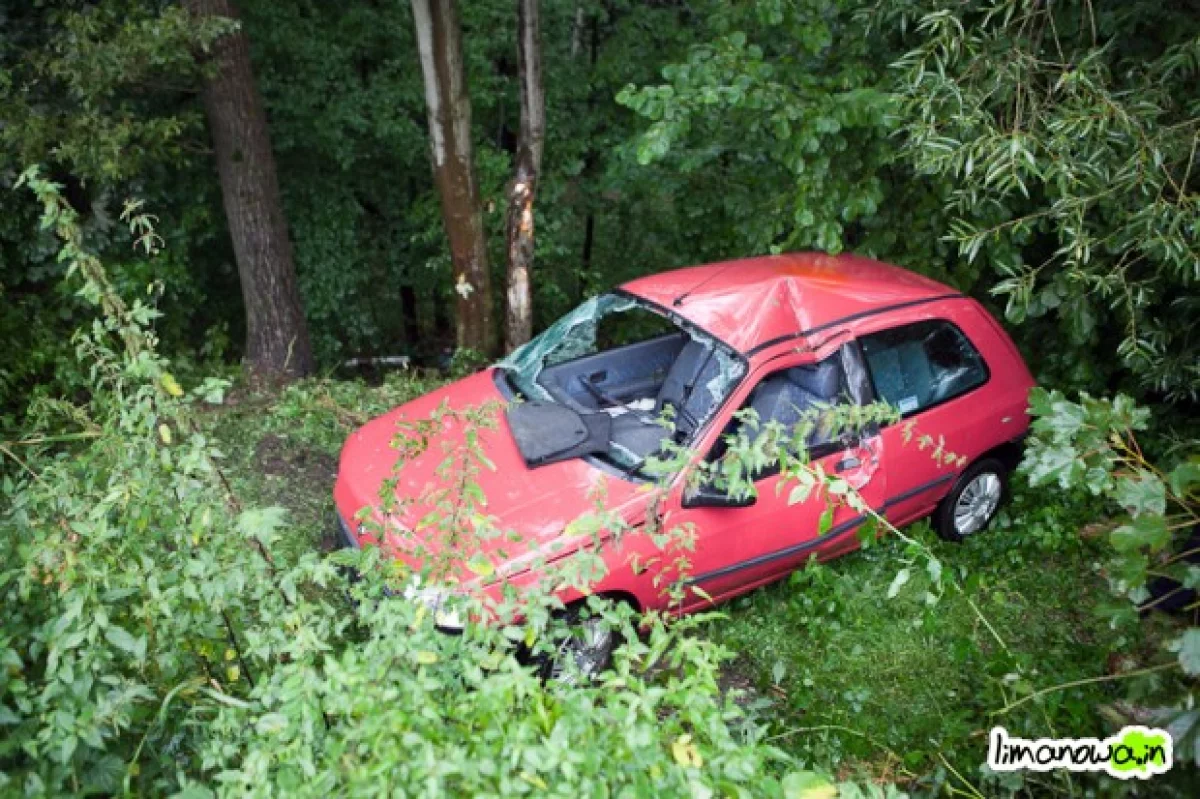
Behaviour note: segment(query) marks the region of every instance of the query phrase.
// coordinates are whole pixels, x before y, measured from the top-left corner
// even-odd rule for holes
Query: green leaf
[[[838,788],[826,778],[812,771],[800,771],[787,774],[782,781],[783,794],[786,799],[834,799],[838,794]]]
[[[1126,553],[1144,548],[1157,553],[1171,541],[1171,533],[1163,516],[1146,514],[1136,518],[1114,530],[1111,535],[1112,546],[1118,553]]]
[[[495,572],[495,567],[491,560],[482,552],[476,552],[466,563],[467,568],[474,573],[482,577],[487,577],[491,575]]]
[[[1200,628],[1194,627],[1187,630],[1180,638],[1176,639],[1169,644],[1170,651],[1177,653],[1179,662],[1185,673],[1191,676],[1200,676]]]
[[[796,485],[790,490],[787,502],[787,506],[792,506],[807,500],[811,494],[813,489],[812,485]]]
[[[146,642],[144,638],[136,638],[123,628],[116,625],[109,625],[105,631],[105,638],[112,645],[141,660],[145,653]]]
[[[184,392],[180,385],[173,375],[168,372],[164,372],[161,377],[160,382],[165,391],[171,396],[177,398],[183,396]]]
[[[1177,497],[1186,497],[1195,486],[1200,485],[1200,461],[1190,460],[1179,464],[1168,474],[1168,482],[1171,492]]]
[[[818,536],[823,536],[831,529],[835,511],[835,507],[831,504],[824,509],[819,519],[818,530]]]
[[[926,569],[934,586],[941,585],[942,567],[941,561],[936,558],[931,557],[926,564]]]
[[[281,713],[275,712],[265,714],[258,719],[255,723],[255,730],[260,735],[271,735],[282,731],[286,729],[288,725],[288,717]]]
[[[1113,494],[1114,498],[1127,512],[1136,517],[1146,514],[1163,515],[1166,510],[1166,488],[1162,481],[1152,473],[1142,470],[1134,476],[1124,477],[1116,482]]]
[[[887,592],[887,598],[891,599],[895,598],[903,587],[909,580],[911,575],[909,569],[906,567],[898,571],[891,583]]]

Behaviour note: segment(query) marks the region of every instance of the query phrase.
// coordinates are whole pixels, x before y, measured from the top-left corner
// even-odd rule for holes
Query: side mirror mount
[[[685,493],[681,503],[683,508],[737,508],[753,506],[756,502],[756,496],[732,497],[728,493],[720,491],[710,484],[703,484]]]

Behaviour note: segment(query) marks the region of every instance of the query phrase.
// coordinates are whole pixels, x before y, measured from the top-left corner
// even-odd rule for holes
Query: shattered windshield
[[[633,469],[658,452],[668,438],[684,444],[703,427],[745,373],[744,361],[716,338],[690,325],[682,326],[653,307],[628,295],[606,294],[588,300],[499,363],[511,387],[531,401],[562,406],[576,412],[595,431],[604,430],[603,457],[624,469]],[[609,417],[602,426],[591,423],[598,413]],[[673,419],[673,432],[661,423],[664,416]]]

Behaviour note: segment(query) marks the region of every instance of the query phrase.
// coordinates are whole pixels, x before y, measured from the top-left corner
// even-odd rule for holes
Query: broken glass
[[[589,414],[603,413],[614,418],[608,452],[601,457],[624,469],[633,469],[658,450],[670,438],[685,444],[704,427],[746,372],[745,361],[716,338],[628,295],[606,294],[586,301],[498,364],[513,387],[527,400],[562,404],[586,419]],[[674,417],[674,430],[660,422],[664,414]]]

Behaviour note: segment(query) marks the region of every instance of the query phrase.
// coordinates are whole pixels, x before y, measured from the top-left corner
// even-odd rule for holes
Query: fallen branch
[[[341,365],[345,368],[355,368],[363,366],[397,366],[404,369],[408,369],[411,364],[411,357],[406,355],[399,356],[357,357],[344,361]]]
[[[992,716],[1004,714],[1027,702],[1053,692],[1090,684],[1114,681],[1178,668],[1178,664],[1173,662],[1115,675],[1106,675],[1067,682],[1036,691],[991,713]]]

